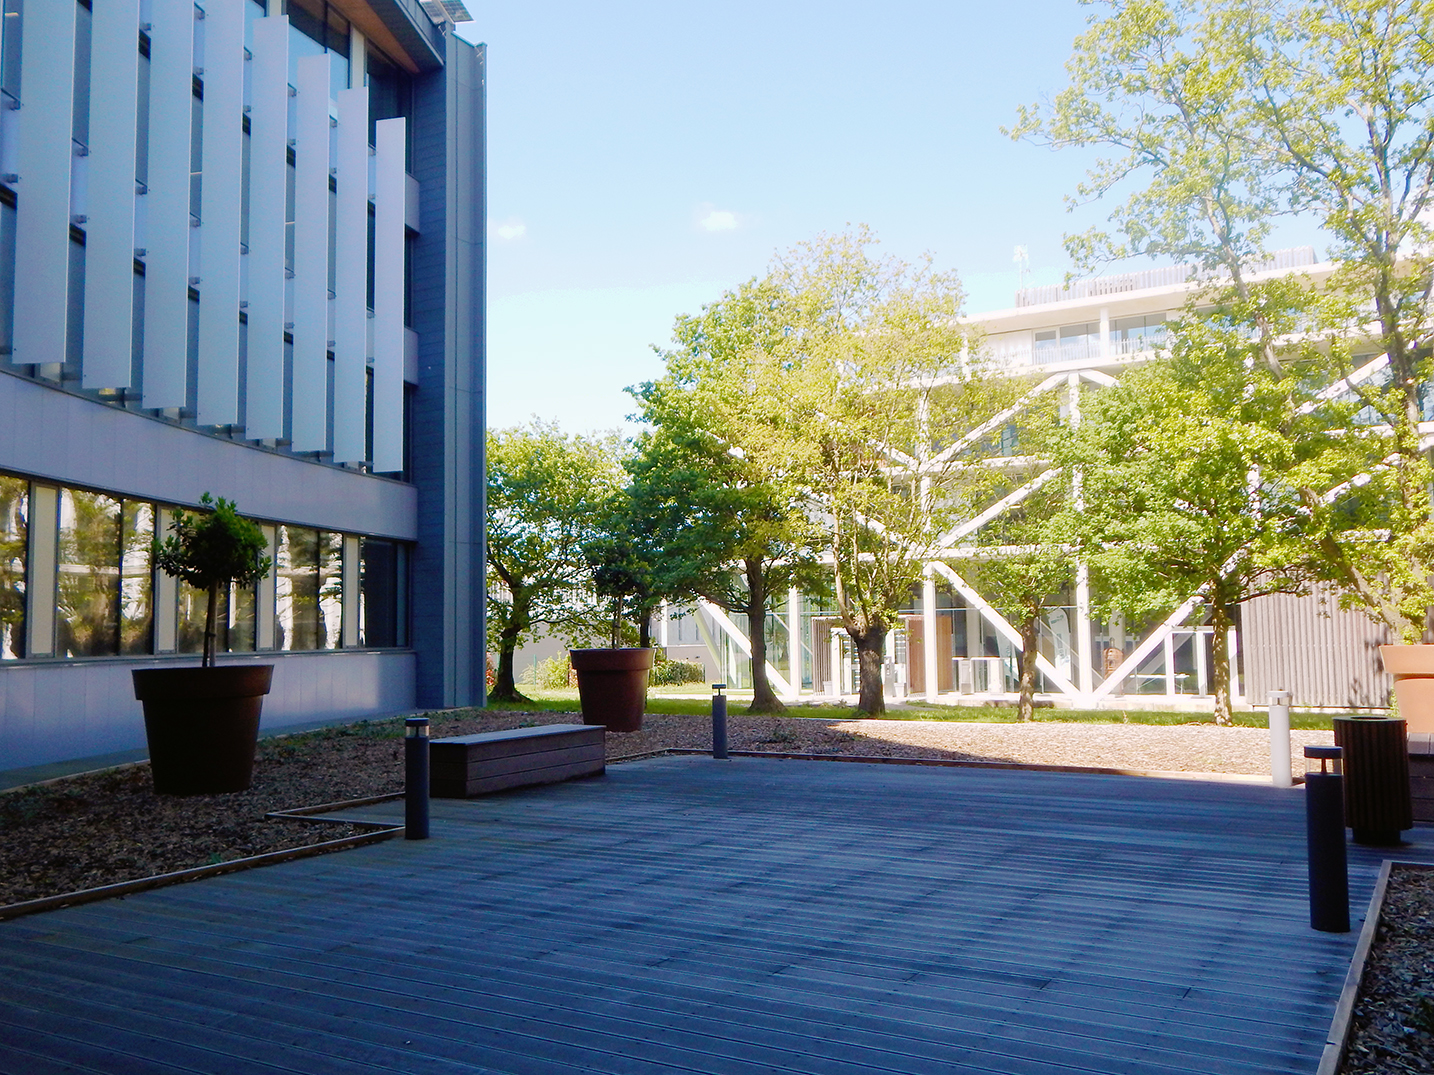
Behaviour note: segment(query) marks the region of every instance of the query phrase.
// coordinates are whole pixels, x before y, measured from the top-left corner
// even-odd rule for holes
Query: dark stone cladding
[[[410,473],[418,492],[417,529],[411,592],[413,643],[418,654],[417,701],[422,707],[482,704],[484,663],[483,476],[483,246],[485,217],[483,51],[449,35],[446,41],[446,70],[415,79],[413,173],[420,185],[420,231],[412,253],[412,326],[418,334],[418,384],[410,409]]]

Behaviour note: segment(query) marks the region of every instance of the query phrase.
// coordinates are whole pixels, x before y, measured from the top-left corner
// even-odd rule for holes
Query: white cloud
[[[510,241],[521,239],[526,235],[526,224],[518,218],[510,218],[494,226],[494,232],[501,240]]]
[[[705,203],[698,207],[696,214],[698,227],[706,232],[713,233],[736,230],[739,225],[737,214],[729,210],[720,210],[710,203]]]

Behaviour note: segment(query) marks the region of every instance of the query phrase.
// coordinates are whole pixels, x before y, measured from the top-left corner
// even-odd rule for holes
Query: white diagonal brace
[[[953,528],[938,539],[938,548],[945,550],[955,542],[979,529],[1008,509],[1018,504],[1060,473],[1059,468],[1053,468],[1043,472],[1031,481],[1015,490],[973,518]]]
[[[1155,630],[1093,691],[1091,697],[1093,701],[1109,695],[1114,687],[1135,671],[1139,664],[1157,646],[1161,645],[1166,637],[1186,620],[1196,606],[1204,601],[1204,588],[1202,587],[1179,607]]]
[[[1323,403],[1336,398],[1348,390],[1354,385],[1364,381],[1389,365],[1389,359],[1387,353],[1375,358],[1346,377],[1330,385],[1316,394],[1315,398],[1299,407],[1296,413],[1302,416],[1311,413]]]
[[[753,656],[749,639],[719,607],[704,599],[699,599],[698,604],[699,608],[707,613],[749,659]],[[783,695],[790,698],[794,693],[789,683],[768,660],[764,662],[769,681],[775,685]]]
[[[973,589],[954,570],[944,563],[935,560],[930,566],[945,577],[972,606],[1019,650],[1023,650],[1023,642],[1019,633],[1003,616]],[[1038,654],[1036,660],[1037,668],[1053,682],[1064,695],[1079,698],[1080,693],[1073,683],[1059,672],[1044,656]]]
[[[957,441],[929,461],[938,464],[946,462],[957,453],[995,429],[1005,424],[1013,417],[1023,411],[1036,396],[1064,382],[1067,377],[1063,374],[1057,374],[1049,377],[1012,405],[970,431]]]
[[[1113,387],[1118,383],[1117,379],[1097,370],[1082,370],[1077,373],[1078,377],[1085,380],[1102,387]]]

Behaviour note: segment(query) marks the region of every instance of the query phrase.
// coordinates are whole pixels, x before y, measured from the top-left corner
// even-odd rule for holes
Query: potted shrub
[[[653,594],[652,569],[620,527],[614,527],[610,534],[587,543],[583,550],[593,571],[596,594],[610,600],[610,648],[571,649],[571,663],[576,675],[584,724],[603,725],[611,732],[640,731],[649,674],[654,658],[648,635],[651,611],[657,599]],[[638,647],[622,646],[625,627],[630,633],[629,618],[635,621]]]
[[[250,787],[263,696],[269,692],[273,665],[248,663],[215,668],[216,619],[220,589],[232,584],[251,585],[270,571],[264,534],[256,524],[239,516],[232,502],[205,493],[200,501],[207,510],[199,514],[176,510],[168,539],[154,542],[153,557],[158,569],[208,593],[201,667],[136,669],[132,673],[136,697],[142,702],[155,791],[161,794],[186,795],[237,792]]]

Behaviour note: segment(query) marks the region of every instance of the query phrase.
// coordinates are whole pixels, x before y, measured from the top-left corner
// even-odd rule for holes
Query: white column
[[[399,471],[403,465],[404,264],[405,248],[406,169],[405,162],[406,125],[403,117],[379,121],[376,125],[375,238],[373,470],[381,473]]]
[[[1109,307],[1101,306],[1099,313],[1099,330],[1100,336],[1099,353],[1101,360],[1108,360],[1111,354],[1110,325]]]
[[[1165,685],[1165,693],[1168,698],[1176,695],[1176,682],[1174,664],[1174,655],[1173,634],[1167,634],[1163,640],[1164,675]]]
[[[245,435],[251,439],[274,439],[284,437],[283,335],[284,331],[288,113],[288,19],[284,16],[269,16],[254,23],[251,65],[249,244],[247,275],[248,315]]]
[[[233,425],[239,423],[239,324],[243,138],[244,10],[240,3],[208,4],[204,24],[204,78],[201,209],[201,260],[194,273],[201,278],[198,335],[197,422],[202,425]]]
[[[795,698],[800,695],[802,680],[802,668],[801,593],[795,588],[789,588],[787,603],[787,617],[789,640],[789,681],[791,688],[791,697]]]
[[[22,47],[22,108],[18,114],[16,250],[21,269],[15,273],[13,351],[12,362],[30,364],[61,363],[66,357],[71,176],[73,154],[72,129],[76,4],[52,1],[25,5]]]
[[[31,487],[29,510],[29,587],[26,593],[26,654],[32,657],[53,656],[55,648],[55,626],[57,577],[59,488],[34,483]]]
[[[330,123],[329,105],[330,57],[326,55],[299,58],[297,66],[297,105],[295,161],[292,389],[292,449],[301,452],[327,451],[328,401],[328,270]]]
[[[271,560],[270,572],[258,580],[255,617],[256,627],[256,648],[260,650],[271,650],[275,648],[276,592],[278,549],[278,536],[277,527],[270,525],[261,525],[267,544],[266,554]]]
[[[357,647],[359,643],[360,600],[360,538],[354,535],[343,535],[342,558],[342,623],[341,646],[347,648]]]
[[[937,616],[935,580],[932,571],[928,568],[923,579],[922,602],[923,626],[923,674],[926,688],[925,693],[927,702],[936,702],[939,692],[939,670],[937,648]]]
[[[132,372],[132,332],[122,330],[133,321],[135,228],[138,50],[112,44],[138,39],[139,0],[116,0],[93,7],[91,49],[88,191],[85,264],[83,388],[110,389],[130,387]]]
[[[154,576],[154,644],[156,653],[173,653],[177,646],[177,624],[178,580],[162,571],[155,571]],[[173,517],[173,509],[158,508],[155,513],[155,537],[161,540],[168,536]]]
[[[178,408],[186,404],[191,227],[190,198],[194,8],[192,0],[151,0],[148,184],[146,199],[145,316],[144,328],[143,405],[152,408]]]
[[[1090,594],[1088,565],[1084,562],[1078,562],[1075,588],[1076,610],[1076,659],[1078,663],[1077,686],[1087,702],[1094,689],[1093,668],[1095,657],[1093,650],[1093,634],[1090,616]],[[1078,373],[1070,373],[1068,381],[1071,428],[1078,428],[1080,423],[1080,378]],[[1073,491],[1076,509],[1083,510],[1082,478],[1078,470],[1073,477]],[[1102,326],[1108,325],[1108,309],[1102,307],[1101,316]],[[1102,327],[1102,340],[1106,340],[1106,331]]]
[[[369,101],[366,87],[340,91],[338,96],[337,191],[335,235],[334,403],[334,462],[361,462],[366,458],[367,348],[368,136]]]

